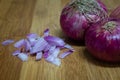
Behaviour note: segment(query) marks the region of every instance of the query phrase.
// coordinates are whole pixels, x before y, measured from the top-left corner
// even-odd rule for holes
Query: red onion
[[[109,21],[101,25],[94,25],[87,30],[85,38],[86,44],[86,46],[88,50],[92,55],[101,60],[107,61],[114,62],[120,61],[120,23],[116,21]]]
[[[94,0],[75,0],[73,1],[69,4],[64,7],[61,14],[60,19],[60,21],[61,27],[64,33],[69,37],[76,40],[83,40],[84,38],[84,33],[86,28],[88,28],[88,27],[91,23],[95,23],[99,21],[104,19],[106,16],[106,8],[104,4],[99,0],[98,1]]]
[[[86,32],[85,36],[85,40],[86,46],[88,50],[92,55],[101,60],[111,62],[120,62],[120,7],[119,7],[114,10],[113,11],[110,15],[108,19],[105,20],[107,21],[100,22],[102,23],[91,25],[93,26],[89,28]]]

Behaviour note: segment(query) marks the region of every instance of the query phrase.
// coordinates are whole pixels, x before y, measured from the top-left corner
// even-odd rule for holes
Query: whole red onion
[[[86,46],[89,52],[95,57],[101,60],[111,62],[119,62],[120,60],[120,22],[118,21],[113,20],[111,21],[104,22],[104,23],[99,25],[99,24],[94,25],[89,28],[86,32],[85,40]]]
[[[88,28],[91,23],[95,23],[99,21],[104,19],[106,16],[106,8],[104,4],[99,0],[95,1],[97,0],[75,0],[73,1],[69,4],[64,7],[61,14],[60,19],[60,21],[61,27],[64,33],[69,37],[76,40],[84,40],[84,33],[87,28]]]

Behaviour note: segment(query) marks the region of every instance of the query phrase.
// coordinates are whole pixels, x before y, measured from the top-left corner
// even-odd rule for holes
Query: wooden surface
[[[0,42],[1,42],[7,39],[11,39],[18,40],[24,38],[26,34],[32,32],[42,35],[43,30],[47,28],[50,28],[51,34],[66,39],[64,40],[75,48],[75,52],[71,55],[62,60],[62,66],[58,67],[52,64],[48,63],[43,59],[40,61],[35,62],[35,58],[30,57],[28,62],[24,62],[20,61],[17,57],[12,56],[12,52],[16,49],[11,45],[7,46],[4,46],[0,45],[0,80],[120,80],[120,65],[118,64],[110,64],[101,62],[96,60],[90,56],[88,51],[86,50],[84,45],[81,45],[82,43],[71,41],[64,36],[61,31],[59,22],[59,18],[61,10],[63,7],[69,0],[0,0]],[[119,5],[120,5],[120,0],[103,0],[109,9],[109,11],[110,11]]]

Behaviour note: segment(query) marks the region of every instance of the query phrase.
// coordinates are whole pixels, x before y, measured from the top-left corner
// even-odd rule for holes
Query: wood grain
[[[12,39],[17,40],[23,38],[26,34],[30,32],[30,27],[31,27],[33,11],[35,3],[35,0],[0,0],[0,42],[6,39]],[[4,46],[6,47],[0,46],[0,80],[16,80],[20,79],[20,74],[22,66],[23,63],[19,60],[16,60],[18,59],[14,57],[13,58],[12,53],[15,49],[11,46]]]
[[[27,33],[36,33],[40,35],[43,33],[44,29],[49,28],[52,35],[58,36],[64,39],[66,39],[64,40],[75,48],[75,52],[71,55],[62,60],[62,65],[59,67],[56,66],[47,62],[43,59],[40,61],[35,61],[35,58],[31,57],[30,57],[28,62],[24,62],[20,61],[17,57],[12,56],[12,52],[16,49],[11,45],[7,46],[4,46],[0,45],[0,80],[120,80],[120,75],[119,77],[120,71],[120,64],[111,64],[102,62],[97,60],[92,57],[86,49],[83,43],[81,43],[74,41],[70,40],[67,38],[65,36],[62,32],[60,27],[59,20],[60,14],[62,9],[69,0],[0,0],[0,42],[1,42],[7,39],[13,39],[17,41],[18,40],[24,38]],[[109,9],[109,11],[111,11],[120,4],[120,0],[102,0],[107,6]]]

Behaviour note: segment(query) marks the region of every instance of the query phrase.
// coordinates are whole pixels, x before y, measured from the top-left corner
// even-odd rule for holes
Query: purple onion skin
[[[77,12],[75,12],[69,19],[68,21],[67,18],[67,17],[69,14],[62,14],[60,20],[61,27],[64,33],[69,37],[76,40],[82,40],[83,38],[84,30],[82,26],[87,27],[88,22],[87,21],[84,16],[79,17],[79,13]],[[81,26],[81,23],[79,24],[78,25],[79,21],[76,25],[77,20],[78,21],[82,20],[83,24]],[[67,8],[66,8],[64,9],[63,9],[62,13],[64,13],[65,10],[66,12]]]
[[[80,11],[73,11],[73,12],[72,16],[68,17],[72,12],[71,13],[67,13],[65,15],[65,11],[66,12],[70,9],[70,6],[66,5],[63,9],[60,17],[60,23],[62,30],[66,35],[72,39],[76,40],[80,40],[83,41],[84,39],[84,34],[87,28],[88,28],[91,23],[86,19],[84,15],[80,15],[79,12]],[[88,14],[92,19],[99,20],[100,19],[99,16],[95,15],[92,15]],[[102,8],[103,6],[103,8],[106,12],[107,10],[104,4],[99,0],[98,0],[98,4],[99,3]]]
[[[85,41],[87,50],[91,53],[89,54],[92,54],[94,57],[103,61],[110,62],[120,62],[120,24],[119,24],[112,30],[108,31],[102,28],[101,25],[94,25],[87,30],[86,32]]]

